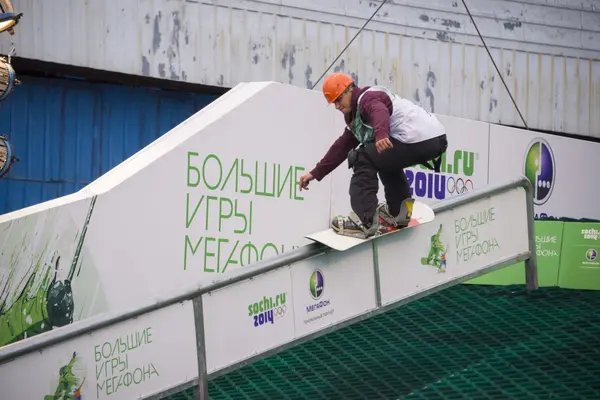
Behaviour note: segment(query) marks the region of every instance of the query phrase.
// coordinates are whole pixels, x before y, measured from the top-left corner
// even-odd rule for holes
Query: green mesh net
[[[273,399],[466,399],[600,399],[600,292],[566,290],[555,288],[545,288],[526,296],[522,286],[503,287],[459,285],[363,322],[324,336],[218,378],[209,383],[209,395],[212,400]],[[170,396],[170,400],[194,399],[192,389]]]

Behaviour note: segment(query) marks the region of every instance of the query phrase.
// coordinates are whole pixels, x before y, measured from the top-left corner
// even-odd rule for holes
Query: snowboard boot
[[[366,239],[373,236],[385,234],[399,229],[386,221],[382,216],[382,209],[385,205],[382,204],[377,207],[373,220],[369,225],[363,224],[355,213],[351,212],[349,216],[336,216],[331,222],[332,229],[337,233],[344,236],[354,237],[360,239]]]
[[[389,208],[387,204],[383,204],[380,208],[380,215],[383,220],[388,224],[394,227],[399,228],[404,228],[408,226],[411,220],[415,200],[412,198],[407,198],[402,202],[399,214],[397,216],[393,216],[389,211]]]

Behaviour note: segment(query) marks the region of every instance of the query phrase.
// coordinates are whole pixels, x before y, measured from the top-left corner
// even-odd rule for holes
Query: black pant
[[[403,200],[410,198],[410,187],[406,176],[404,172],[404,168],[426,163],[444,153],[447,148],[447,139],[445,135],[417,143],[406,144],[390,137],[393,147],[379,154],[373,142],[350,152],[348,156],[348,162],[353,171],[349,191],[352,209],[365,225],[371,225],[378,203],[377,193],[379,188],[378,174],[384,187],[385,198],[390,212],[394,216],[398,215]]]

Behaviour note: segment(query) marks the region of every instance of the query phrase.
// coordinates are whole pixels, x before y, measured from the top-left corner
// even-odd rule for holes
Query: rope
[[[363,25],[359,30],[339,54],[335,59],[323,73],[315,83],[312,87],[311,90],[315,88],[319,81],[325,76],[327,72],[337,61],[342,55],[349,47],[352,43],[364,29],[367,25],[375,16],[387,1],[388,0],[384,0],[371,16]]]
[[[462,0],[462,2],[483,44],[500,78],[512,101],[514,106],[518,113],[526,129],[529,129],[527,124],[523,116],[504,79],[502,74],[496,64],[487,45],[480,32],[477,25],[466,4],[465,0]]]

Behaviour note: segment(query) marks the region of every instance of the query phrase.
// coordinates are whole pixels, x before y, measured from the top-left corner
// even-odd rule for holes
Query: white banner
[[[491,125],[490,183],[496,183],[510,179],[518,175],[525,175],[534,187],[535,193],[534,203],[537,217],[544,218],[581,218],[600,219],[599,194],[597,185],[600,166],[600,144],[584,141],[495,125]]]
[[[198,374],[198,366],[193,308],[191,301],[168,307],[142,316],[59,344],[0,365],[0,386],[2,399],[43,399],[68,398],[76,400],[89,399],[103,399],[126,400],[145,397],[193,380]]]
[[[295,338],[292,290],[290,267],[286,267],[257,276],[252,279],[231,285],[203,296],[203,307],[207,365],[208,374],[291,341]]]
[[[289,267],[282,268],[213,292],[203,296],[207,362],[209,374],[314,332],[367,312],[376,308],[376,295],[372,248],[363,246],[342,253],[336,252],[298,262]]]
[[[121,308],[125,304],[173,294],[189,282],[210,281],[228,272],[277,255],[309,242],[303,237],[306,233],[328,228],[329,219],[330,185],[329,178],[307,191],[299,192],[297,180],[316,163],[341,130],[337,110],[324,105],[321,93],[279,84],[251,83],[232,90],[94,182],[78,194],[5,215],[0,220],[0,346],[100,313]],[[298,118],[297,109],[301,109],[312,118]],[[28,318],[20,318],[26,309]],[[293,106],[281,108],[282,102]]]
[[[302,237],[305,233],[328,228],[330,186],[328,182],[312,186],[310,191],[299,192],[298,179],[322,156],[321,152],[332,140],[335,125],[329,115],[336,111],[323,106],[320,93],[279,85],[268,85],[239,105],[229,110],[206,126],[204,116],[198,114],[167,134],[181,138],[181,143],[99,198],[88,233],[91,255],[111,283],[104,288],[109,300],[118,303],[123,301],[122,293],[127,293],[135,280],[152,270],[152,279],[136,289],[135,296],[144,299],[159,293],[175,293],[182,283],[192,280],[209,280],[257,261],[270,258],[309,242]],[[292,123],[298,117],[295,108],[285,107],[273,113],[290,95],[296,105],[312,116]],[[170,146],[164,138],[160,146]]]
[[[511,191],[462,206],[436,215],[434,221],[378,240],[378,248],[381,295],[383,305],[407,298],[417,293],[433,288],[491,265],[505,261],[529,250],[527,226],[526,197],[524,189],[520,188]]]
[[[451,117],[441,115],[437,115],[441,123],[445,126],[448,139],[448,148],[442,159],[441,172],[436,174],[422,166],[407,169],[406,174],[411,187],[411,196],[425,203],[429,204],[472,191],[486,186],[488,182],[488,175],[487,170],[488,162],[489,124],[477,121]]]
[[[372,249],[368,246],[360,246],[342,253],[332,252],[322,256],[302,261],[293,265],[292,270],[292,276],[294,299],[295,332],[297,337],[304,336],[340,322],[367,312],[376,308],[376,298],[375,281]]]

